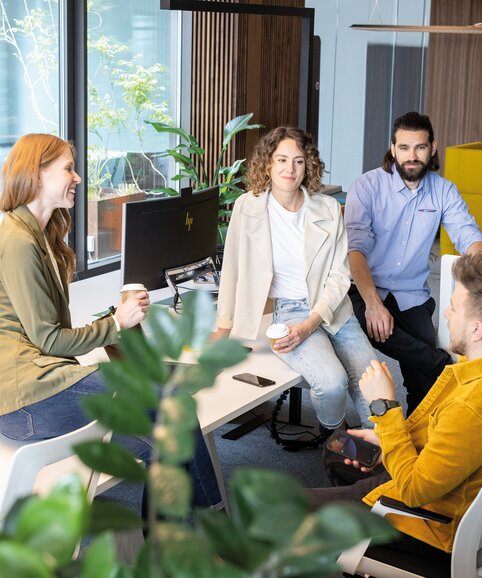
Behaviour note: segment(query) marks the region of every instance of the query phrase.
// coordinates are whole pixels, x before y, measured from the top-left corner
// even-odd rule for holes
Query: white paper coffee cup
[[[121,292],[121,297],[123,303],[130,297],[142,291],[146,291],[145,286],[141,283],[129,283],[131,284],[126,284],[122,287]]]
[[[270,342],[272,348],[278,339],[282,338],[288,335],[290,331],[288,327],[284,324],[273,324],[266,330],[266,335]]]

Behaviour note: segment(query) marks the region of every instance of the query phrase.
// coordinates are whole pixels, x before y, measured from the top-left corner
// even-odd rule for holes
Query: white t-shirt
[[[274,273],[269,295],[272,298],[280,298],[303,299],[308,297],[305,275],[304,258],[304,229],[306,208],[304,203],[298,212],[288,211],[269,193],[267,205],[271,235],[273,262],[273,269]]]

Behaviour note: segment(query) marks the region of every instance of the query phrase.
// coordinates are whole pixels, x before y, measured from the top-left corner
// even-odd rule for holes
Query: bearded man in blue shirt
[[[449,353],[436,347],[435,331],[432,320],[435,304],[427,283],[430,253],[440,224],[444,226],[459,253],[474,253],[482,250],[482,234],[467,206],[454,184],[436,174],[439,164],[434,132],[429,117],[415,112],[409,112],[394,121],[390,148],[385,155],[382,167],[368,172],[355,181],[348,192],[345,210],[345,221],[348,237],[348,254],[353,283],[349,292],[357,318],[370,339],[372,345],[385,354],[399,361],[407,393],[408,415],[412,412],[426,394],[446,365],[453,362]]]

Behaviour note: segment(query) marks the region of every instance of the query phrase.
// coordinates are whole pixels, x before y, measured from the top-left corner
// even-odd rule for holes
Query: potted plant
[[[158,132],[177,135],[180,139],[180,143],[176,147],[167,150],[159,156],[162,158],[169,157],[179,164],[179,173],[171,179],[176,182],[188,177],[194,191],[204,189],[215,186],[219,186],[218,241],[219,245],[224,245],[225,237],[234,201],[245,191],[240,186],[244,181],[243,171],[245,159],[238,159],[231,165],[223,166],[224,157],[229,145],[236,134],[246,130],[265,128],[263,124],[249,124],[253,113],[238,116],[228,121],[223,130],[223,140],[221,148],[217,157],[214,171],[211,176],[206,173],[204,161],[205,149],[200,145],[195,137],[180,127],[173,127],[164,122],[148,121]],[[178,191],[171,187],[164,187],[156,190],[172,195],[177,195]]]
[[[213,384],[216,374],[224,368],[236,364],[246,356],[245,350],[235,340],[207,341],[212,327],[213,305],[207,292],[194,292],[185,298],[182,315],[174,316],[160,306],[151,306],[147,321],[149,339],[140,332],[129,330],[122,333],[121,346],[124,356],[101,367],[112,394],[90,396],[86,405],[89,413],[115,432],[130,435],[151,435],[155,441],[154,462],[148,472],[137,463],[133,455],[114,443],[88,442],[77,447],[77,453],[90,467],[133,481],[147,481],[150,489],[149,535],[132,568],[116,560],[113,532],[138,527],[141,523],[135,514],[121,506],[101,501],[89,507],[83,490],[76,479],[67,479],[46,498],[31,497],[16,503],[6,518],[0,538],[0,576],[30,578],[139,578],[281,578],[289,575],[303,578],[331,576],[336,570],[336,559],[342,551],[370,536],[375,543],[393,539],[397,534],[386,520],[354,504],[334,504],[311,513],[303,487],[287,475],[273,471],[251,470],[239,471],[231,481],[231,515],[211,509],[195,513],[196,525],[192,527],[184,521],[190,509],[190,483],[184,465],[193,455],[193,429],[197,421],[195,403],[191,393]],[[163,360],[167,357],[178,359],[185,346],[202,349],[196,366],[178,366],[170,375]],[[76,545],[85,534],[96,536],[79,560],[70,560]],[[155,427],[145,415],[148,408],[159,408]],[[165,383],[159,404],[156,388],[158,383]]]

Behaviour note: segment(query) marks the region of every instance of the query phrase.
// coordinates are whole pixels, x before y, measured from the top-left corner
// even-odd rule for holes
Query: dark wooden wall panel
[[[443,174],[446,146],[482,140],[482,35],[446,34],[431,34],[429,39],[427,73],[425,110],[432,120],[439,149]],[[482,21],[482,0],[432,0],[431,15],[431,24],[458,25],[469,25]]]
[[[282,124],[298,125],[298,102],[299,94],[301,19],[283,16],[230,15],[204,12],[193,13],[191,131],[206,150],[206,167],[209,173],[213,172],[217,153],[221,147],[223,126],[230,118],[250,112],[254,113],[253,122],[260,122],[265,125],[267,130]],[[225,164],[231,163],[234,159],[247,157],[259,135],[258,131],[248,131],[237,136],[226,156]],[[267,0],[255,1],[237,0],[242,3],[304,7],[304,0]]]

